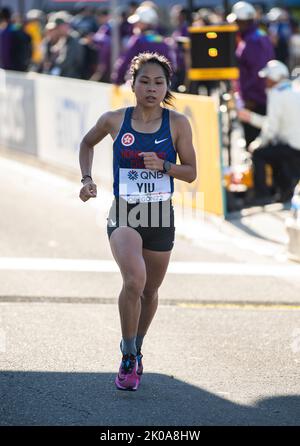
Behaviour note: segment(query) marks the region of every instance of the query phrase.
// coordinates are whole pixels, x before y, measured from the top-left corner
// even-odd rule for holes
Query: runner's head
[[[146,106],[153,106],[162,103],[172,106],[172,101],[175,99],[170,90],[170,86],[172,73],[172,69],[170,63],[167,58],[157,53],[152,53],[144,52],[133,58],[130,69],[130,73],[132,78],[132,88],[136,96],[137,100]]]

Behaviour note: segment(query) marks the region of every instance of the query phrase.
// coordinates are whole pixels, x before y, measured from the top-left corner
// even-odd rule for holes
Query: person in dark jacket
[[[93,36],[93,42],[97,52],[97,58],[96,69],[91,79],[92,80],[110,83],[111,69],[111,52],[112,42],[111,35],[100,30]]]
[[[0,11],[0,68],[8,70],[21,71],[27,71],[30,63],[32,51],[31,37],[23,30],[23,24],[14,24],[11,20],[11,10],[7,7],[3,7]]]
[[[75,31],[71,31],[69,15],[58,13],[51,17],[46,26],[46,30],[54,32],[55,43],[50,45],[50,52],[53,57],[51,57],[52,63],[49,74],[57,75],[65,77],[82,78],[83,73],[84,53],[83,47],[79,41],[79,36]]]

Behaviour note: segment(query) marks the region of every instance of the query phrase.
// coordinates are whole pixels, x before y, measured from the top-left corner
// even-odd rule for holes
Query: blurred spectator
[[[99,33],[107,35],[111,35],[111,32],[110,15],[108,11],[109,10],[102,9],[97,11],[97,28],[96,32]]]
[[[110,82],[111,70],[111,35],[103,32],[102,33],[101,29],[94,35],[93,39],[94,45],[97,51],[97,63],[95,72],[90,80],[105,82]]]
[[[79,35],[70,29],[70,16],[66,13],[61,12],[59,13],[52,14],[46,26],[46,30],[48,31],[47,53],[46,64],[44,68],[49,74],[76,78],[82,78],[83,69],[84,53],[82,45],[79,42]]]
[[[171,89],[176,90],[181,86],[185,84],[185,80],[187,67],[185,47],[184,45],[188,38],[189,35],[188,30],[188,24],[187,20],[188,16],[188,11],[180,5],[174,5],[171,11],[171,23],[173,26],[174,30],[172,34],[172,37],[175,43],[176,59],[176,64],[177,68],[174,72]]]
[[[121,50],[125,49],[127,45],[129,40],[133,33],[133,25],[128,22],[128,18],[129,16],[127,12],[128,11],[123,11],[121,15],[121,20],[119,32],[120,32],[120,36]]]
[[[57,28],[47,24],[45,27],[44,36],[42,43],[42,54],[43,52],[42,62],[38,71],[45,74],[50,74],[51,69],[55,62],[56,54],[53,50],[55,46],[59,39]]]
[[[200,8],[198,11],[193,14],[193,19],[192,26],[198,27],[210,25],[215,25],[219,24],[223,22],[223,16],[218,13],[212,10],[205,8]]]
[[[135,14],[136,11],[139,6],[139,2],[137,1],[130,1],[128,5],[128,15],[130,16],[134,14]]]
[[[112,37],[112,32],[110,20],[110,16],[108,10],[99,10],[97,13],[97,19],[99,28],[93,37],[93,43],[95,48],[97,52],[97,59],[96,70],[90,80],[105,82],[110,82],[111,71]]]
[[[87,35],[83,35],[80,39],[79,42],[83,49],[83,56],[82,73],[81,78],[85,80],[94,80],[93,77],[97,71],[98,63],[98,50],[94,43],[94,33],[88,33]]]
[[[259,30],[255,21],[256,17],[256,11],[252,5],[243,1],[241,1],[233,5],[232,13],[226,18],[230,22],[236,21],[239,28],[239,41],[236,52],[240,74],[238,86],[239,100],[246,108],[256,113],[263,115],[266,113],[266,101],[265,84],[263,79],[259,78],[258,73],[267,63],[270,60],[274,58],[274,51],[269,38],[262,30]],[[248,146],[258,136],[259,130],[248,122],[243,124],[247,148]]]
[[[292,33],[289,44],[289,52],[290,56],[289,65],[291,70],[292,70],[296,67],[300,67],[300,27],[298,22],[294,22],[293,24]]]
[[[167,43],[161,35],[157,33],[156,28],[158,24],[158,15],[154,9],[146,6],[141,6],[136,11],[136,13],[128,18],[129,23],[135,24],[134,34],[129,41],[126,49],[116,62],[114,70],[112,74],[112,82],[119,85],[125,82],[125,76],[130,65],[131,60],[137,55],[142,52],[156,52],[165,56],[171,63],[173,69],[176,69],[176,57],[174,47]]]
[[[43,32],[42,28],[42,24],[44,17],[43,11],[36,9],[32,9],[27,12],[26,17],[26,22],[24,26],[26,33],[30,35],[32,44],[32,55],[31,59],[30,70],[36,71],[40,66],[42,62],[43,55],[42,48]]]
[[[11,10],[7,7],[3,7],[0,11],[0,68],[17,71],[27,71],[31,60],[32,48],[31,39],[29,35],[24,31],[22,23],[12,23],[11,17],[12,15]]]
[[[11,20],[11,12],[9,8],[4,7],[0,11],[0,67],[4,69],[12,69],[13,63],[12,56],[13,58],[12,49],[12,40],[13,26]]]
[[[212,12],[208,9],[204,8],[202,8],[197,11],[193,13],[192,18],[192,26],[194,27],[198,27],[205,26],[210,24],[210,16]]]
[[[143,7],[150,8],[154,9],[158,17],[158,22],[155,28],[156,32],[161,35],[163,36],[167,36],[168,35],[168,31],[166,26],[165,26],[161,16],[161,12],[158,6],[155,2],[146,0],[141,3],[139,7]]]
[[[97,21],[94,15],[92,10],[89,6],[83,5],[80,2],[76,9],[77,13],[71,21],[71,27],[77,31],[81,36],[86,36],[97,31],[98,27]]]
[[[189,33],[188,32],[188,10],[186,9],[181,5],[174,5],[171,10],[170,13],[171,23],[173,27],[173,32],[172,36],[183,36],[188,37]]]
[[[275,55],[276,59],[281,61],[287,65],[289,58],[289,40],[291,36],[291,28],[288,14],[285,10],[276,7],[271,9],[267,15],[267,19],[269,23],[268,29],[268,33],[272,42],[275,51]]]
[[[295,186],[300,177],[300,128],[299,124],[300,108],[300,91],[296,91],[289,79],[289,72],[287,66],[278,60],[273,60],[268,62],[265,68],[259,72],[260,76],[265,79],[268,95],[267,116],[264,117],[248,110],[240,110],[239,115],[240,119],[251,123],[261,129],[259,136],[250,146],[250,150],[253,151],[254,182],[256,199],[262,204],[272,200],[271,193],[266,183],[266,175],[265,168],[266,164],[272,165],[274,183],[279,189],[281,202],[291,198]]]

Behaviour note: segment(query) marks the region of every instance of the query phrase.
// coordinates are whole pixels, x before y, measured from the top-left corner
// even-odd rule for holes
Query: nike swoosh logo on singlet
[[[155,144],[158,144],[162,142],[167,140],[169,138],[164,138],[166,139],[158,140],[155,139]]]

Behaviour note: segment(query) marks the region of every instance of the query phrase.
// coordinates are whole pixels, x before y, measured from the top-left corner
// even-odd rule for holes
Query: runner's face
[[[138,103],[146,107],[153,107],[159,105],[164,99],[166,95],[167,91],[167,83],[165,75],[162,67],[154,63],[146,63],[143,67],[138,74],[136,78],[135,83],[133,87],[136,97]]]

